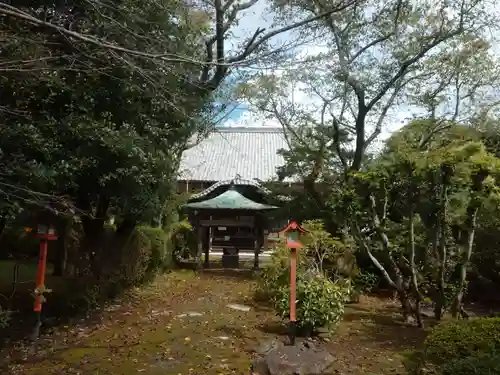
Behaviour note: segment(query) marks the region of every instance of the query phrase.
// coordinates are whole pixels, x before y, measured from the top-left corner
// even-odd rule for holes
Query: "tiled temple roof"
[[[288,148],[282,128],[258,127],[227,127],[225,128],[218,128],[205,139],[195,146],[183,152],[179,175],[179,180],[204,181],[220,181],[233,179],[238,174],[242,179],[266,181],[276,177],[276,169],[284,164],[283,156],[277,154],[278,150]]]

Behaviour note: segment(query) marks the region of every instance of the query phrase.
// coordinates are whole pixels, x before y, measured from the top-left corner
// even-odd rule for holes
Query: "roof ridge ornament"
[[[242,178],[240,174],[237,173],[233,179],[231,181],[228,190],[235,190],[236,181],[237,182],[241,182]]]

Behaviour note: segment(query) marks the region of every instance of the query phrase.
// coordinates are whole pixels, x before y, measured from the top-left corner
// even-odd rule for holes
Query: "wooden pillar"
[[[198,221],[197,230],[197,255],[196,262],[197,260],[196,268],[201,270],[202,266],[202,262],[203,242],[203,228]]]
[[[253,268],[256,270],[259,269],[259,253],[260,247],[259,242],[260,244],[259,237],[262,232],[259,227],[256,226],[254,229],[254,264]]]
[[[213,234],[212,227],[208,227],[207,230],[208,237],[207,241],[205,245],[205,255],[204,266],[205,268],[209,268],[209,253],[211,249],[212,245],[212,240]]]
[[[263,252],[267,252],[269,244],[268,245],[269,230],[265,229],[264,231],[263,229]]]

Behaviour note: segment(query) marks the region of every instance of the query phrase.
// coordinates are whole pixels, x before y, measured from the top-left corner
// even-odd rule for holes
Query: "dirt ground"
[[[210,271],[199,274],[188,271],[178,271],[161,277],[149,287],[134,291],[90,318],[75,325],[59,327],[44,335],[35,346],[18,343],[0,352],[0,373],[33,375],[66,374],[96,375],[169,374],[219,375],[224,374],[248,374],[253,349],[284,334],[285,330],[271,310],[252,303],[253,282],[247,274]],[[400,324],[396,306],[391,301],[372,297],[363,297],[359,304],[348,306],[344,319],[337,331],[326,342],[337,359],[331,370],[331,374],[368,375],[406,374],[403,363],[405,353],[422,343],[425,331]],[[228,307],[229,303],[250,306],[249,312]]]

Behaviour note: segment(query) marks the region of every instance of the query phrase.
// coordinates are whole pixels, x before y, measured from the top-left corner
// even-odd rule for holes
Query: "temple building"
[[[282,128],[253,127],[255,128],[218,128],[200,143],[184,152],[179,173],[178,188],[180,192],[193,192],[184,208],[188,213],[190,221],[197,233],[198,242],[197,257],[200,266],[209,264],[210,255],[222,255],[222,262],[225,267],[238,268],[240,256],[252,257],[254,269],[259,267],[259,257],[268,255],[270,235],[287,222],[280,213],[280,208],[287,199],[283,197],[273,197],[270,191],[261,186],[260,181],[268,181],[276,178],[277,168],[284,164],[284,158],[277,152],[288,147]]]

